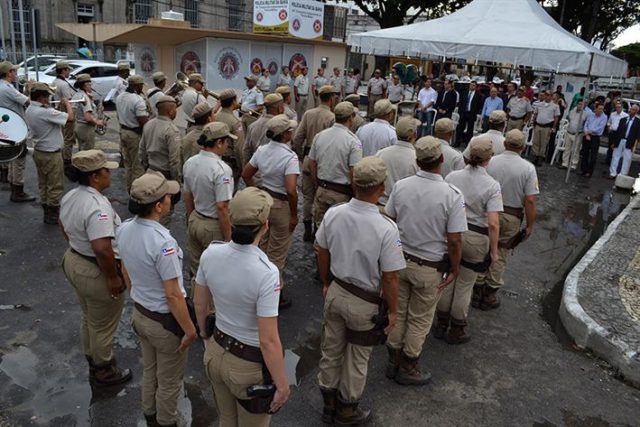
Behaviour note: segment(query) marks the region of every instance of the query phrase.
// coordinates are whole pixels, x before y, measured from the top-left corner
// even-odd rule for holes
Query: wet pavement
[[[539,171],[542,195],[539,202],[539,220],[531,239],[519,247],[509,261],[505,288],[500,294],[503,306],[492,312],[470,311],[471,343],[456,347],[428,337],[420,365],[433,374],[432,384],[422,388],[402,387],[384,378],[385,349],[375,348],[363,403],[375,406],[372,426],[436,425],[537,426],[639,426],[640,414],[640,392],[619,381],[607,364],[573,348],[570,338],[564,335],[556,315],[565,275],[628,202],[628,195],[613,190],[611,182],[595,176],[589,180],[574,176],[564,185],[564,172],[546,165]],[[107,390],[92,389],[87,382],[88,369],[79,346],[79,310],[74,292],[64,278],[59,264],[66,247],[58,228],[44,225],[38,203],[19,205],[8,202],[9,192],[0,191],[0,400],[0,426],[145,426],[140,406],[141,366],[137,341],[129,325],[132,303],[128,300],[116,339],[115,351],[120,365],[133,368],[134,378],[130,383]],[[322,307],[320,283],[316,280],[312,246],[301,241],[302,227],[297,228],[285,275],[286,289],[295,304],[280,316],[280,328],[293,395],[282,411],[273,418],[273,426],[320,426],[321,399],[316,386]],[[202,367],[202,345],[196,342],[191,349],[180,408],[180,426],[209,426],[217,423],[212,393]],[[117,170],[107,194],[122,217],[128,218],[122,170]],[[186,249],[184,208],[179,204],[169,227],[181,246]],[[28,191],[36,192],[33,162],[28,160]],[[113,151],[114,143],[101,145]],[[189,264],[185,256],[185,276]]]

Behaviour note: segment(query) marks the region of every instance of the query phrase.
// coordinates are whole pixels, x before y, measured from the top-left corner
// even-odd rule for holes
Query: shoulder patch
[[[162,255],[165,256],[170,256],[175,254],[175,248],[172,246],[168,246],[170,247],[163,248],[162,251]]]
[[[107,221],[110,219],[110,215],[108,213],[104,212],[100,211],[97,216],[98,221]]]

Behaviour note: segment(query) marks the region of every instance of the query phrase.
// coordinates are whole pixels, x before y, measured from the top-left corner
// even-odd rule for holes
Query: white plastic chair
[[[482,115],[480,114],[478,114],[476,118],[476,120],[474,124],[474,128],[473,131],[474,135],[481,133],[482,133]]]
[[[555,146],[554,153],[551,159],[550,165],[553,165],[555,161],[557,156],[565,151],[565,139],[566,125],[557,131],[555,139]],[[560,162],[562,159],[560,156]]]
[[[523,131],[522,131],[525,137],[525,156],[528,156],[531,148],[533,144],[533,126],[530,124],[528,124],[524,126]]]

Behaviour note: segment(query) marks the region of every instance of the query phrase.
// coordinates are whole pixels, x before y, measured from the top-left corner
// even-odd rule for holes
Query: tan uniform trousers
[[[68,122],[63,128],[64,145],[62,151],[62,157],[64,161],[70,162],[73,153],[73,149],[75,145],[76,141],[75,130],[75,122]]]
[[[113,356],[112,346],[114,337],[122,312],[125,298],[124,294],[114,300],[109,291],[106,278],[97,265],[68,249],[64,254],[62,266],[64,274],[75,290],[79,300],[82,313],[80,332],[84,354],[91,357],[96,365],[103,365],[112,360]]]
[[[285,265],[287,256],[292,240],[292,234],[289,230],[289,226],[291,215],[288,202],[274,198],[274,202],[269,215],[269,230],[260,244],[260,248],[266,253],[270,261],[274,263],[282,275]]]
[[[372,93],[369,97],[367,113],[367,117],[369,118],[373,118],[373,114],[374,108],[375,103],[383,98],[382,94],[378,95],[374,95]]]
[[[246,426],[257,427],[267,427],[270,423],[271,416],[267,414],[254,414],[247,411],[238,403],[237,399],[248,399],[246,391],[249,386],[263,383],[262,364],[243,360],[224,350],[214,339],[210,339],[207,343],[203,359],[206,373],[212,386],[215,401],[220,421],[220,427],[242,427]]]
[[[547,147],[550,139],[551,131],[552,127],[543,127],[536,125],[533,130],[532,151],[534,156],[542,157],[546,157]]]
[[[478,277],[477,283],[487,285],[493,288],[501,288],[504,284],[503,275],[506,270],[506,266],[509,249],[504,248],[499,245],[498,251],[499,257],[491,266],[486,275]],[[520,231],[521,220],[518,218],[512,215],[504,213],[499,213],[500,232],[499,243],[503,244],[507,242]]]
[[[125,129],[121,129],[120,134],[121,151],[123,158],[125,169],[125,179],[127,187],[127,192],[129,192],[133,181],[144,174],[144,169],[138,157],[139,145],[141,139],[141,135],[133,131]]]
[[[378,313],[378,306],[354,296],[335,283],[332,283],[328,290],[324,305],[324,314],[321,345],[321,358],[319,364],[318,382],[320,387],[324,389],[337,389],[343,399],[349,402],[355,402],[360,400],[366,383],[369,359],[371,355],[373,347],[356,345],[346,342],[346,328],[357,331],[365,331],[373,328],[371,317]]]
[[[75,124],[75,135],[79,146],[79,150],[82,151],[92,149],[95,147],[95,138],[96,140],[95,126],[83,123],[77,122]]]
[[[317,187],[314,183],[311,176],[309,166],[310,157],[305,156],[303,160],[302,168],[301,187],[303,195],[303,221],[313,221],[313,205]]]
[[[563,153],[562,162],[563,167],[569,167],[569,159],[571,156],[571,169],[576,170],[580,159],[580,152],[581,152],[583,133],[575,134],[570,134],[569,132],[565,132],[565,148]]]
[[[524,119],[514,119],[510,118],[508,121],[506,131],[507,132],[514,129],[522,130],[524,125]]]
[[[8,181],[13,185],[24,185],[24,176],[26,165],[26,154],[24,157],[20,157],[8,163]]]
[[[218,219],[208,218],[194,210],[190,215],[188,219],[188,247],[191,259],[191,268],[192,276],[195,277],[199,266],[200,257],[204,251],[212,241],[223,241],[223,235]]]
[[[347,202],[352,198],[345,194],[321,187],[318,187],[315,193],[315,197],[313,205],[313,216],[316,227],[319,227],[325,214],[329,208],[339,203]]]
[[[468,314],[474,283],[475,285],[478,273],[461,265],[459,275],[455,281],[444,289],[437,306],[438,311],[450,313],[453,318],[459,320],[466,320]],[[478,263],[484,260],[489,250],[489,237],[470,230],[463,234],[462,258],[466,261],[472,263]]]
[[[242,127],[243,125],[243,130],[245,135],[247,134],[247,130],[250,125],[255,122],[259,118],[252,116],[254,115],[247,114],[243,114],[241,119]],[[251,159],[244,159],[245,162],[247,162]]]
[[[39,191],[40,192],[41,204],[56,207],[60,205],[60,201],[64,190],[64,166],[62,157],[60,151],[51,153],[42,151],[34,150],[33,157],[37,171]]]
[[[421,266],[408,259],[406,268],[399,273],[398,307],[397,325],[388,336],[387,345],[395,349],[402,349],[407,356],[415,358],[420,356],[426,337],[430,330],[440,294],[437,287],[442,281],[442,274],[432,267],[426,266]]]
[[[303,119],[302,118],[304,114],[307,110],[308,99],[308,95],[304,96],[300,96],[298,101],[296,102],[295,109],[299,121]]]
[[[178,401],[182,387],[188,356],[188,349],[180,353],[176,352],[181,340],[174,334],[164,329],[160,323],[146,317],[134,308],[132,316],[132,326],[139,338],[142,352],[143,375],[142,382],[142,407],[145,415],[151,415],[155,413],[158,423],[162,425],[170,425],[176,422]]]

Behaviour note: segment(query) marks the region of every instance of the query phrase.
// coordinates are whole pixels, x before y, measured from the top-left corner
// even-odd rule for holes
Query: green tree
[[[633,43],[613,50],[611,53],[617,57],[623,59],[627,61],[630,69],[640,69],[640,43]]]
[[[399,26],[413,23],[420,15],[429,19],[434,19],[450,13],[466,5],[471,0],[354,0],[354,3],[366,14],[376,21],[382,29]],[[408,14],[411,9],[411,15]]]

